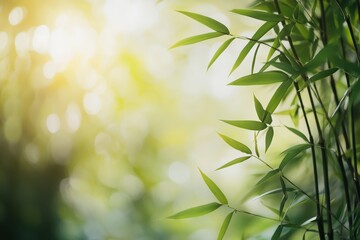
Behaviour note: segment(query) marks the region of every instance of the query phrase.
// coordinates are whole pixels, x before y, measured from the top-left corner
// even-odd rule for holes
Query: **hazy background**
[[[165,218],[180,210],[215,200],[199,175],[198,166],[222,188],[234,205],[238,204],[245,193],[240,187],[252,181],[250,177],[254,172],[238,166],[222,172],[214,172],[215,169],[239,154],[231,149],[218,137],[217,132],[225,133],[248,144],[252,144],[252,134],[226,126],[217,119],[231,119],[255,116],[252,103],[252,91],[225,86],[232,79],[227,76],[238,51],[245,43],[240,41],[233,45],[207,73],[206,66],[222,40],[211,40],[205,43],[169,50],[170,46],[182,38],[211,31],[200,24],[176,12],[175,10],[193,11],[210,16],[224,23],[235,33],[249,35],[257,24],[228,12],[232,9],[245,7],[246,1],[240,1],[118,0],[13,0],[1,0],[0,5],[0,207],[1,236],[10,239],[215,239],[227,210],[218,210],[207,217],[176,221]],[[248,225],[254,219],[237,219],[229,232],[229,239],[239,239],[238,233],[247,228],[248,233],[254,231]],[[238,76],[250,72],[247,62],[233,75]],[[243,163],[247,167],[253,163]]]

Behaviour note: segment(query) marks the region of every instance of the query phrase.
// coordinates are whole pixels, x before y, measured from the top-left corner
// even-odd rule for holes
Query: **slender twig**
[[[345,196],[346,206],[350,231],[350,238],[353,239],[353,233],[352,228],[353,230],[352,210],[350,198],[349,186],[346,173],[342,159],[341,149],[337,131],[332,125],[330,118],[328,116],[327,111],[320,97],[315,84],[314,83],[315,90],[318,96],[318,100],[323,110],[327,120],[333,130],[336,144],[337,152],[337,161],[339,165],[343,183]],[[324,5],[324,1],[320,0],[321,17],[321,21],[320,28],[322,42],[326,47],[328,40],[327,34],[326,15]],[[330,77],[330,84],[335,101],[336,105],[340,104],[335,84],[335,80],[332,74]],[[345,121],[342,121],[342,130],[345,141],[347,148],[349,147],[349,142],[347,133],[346,128]],[[328,68],[331,68],[331,65],[328,59],[327,61]],[[341,109],[340,114],[341,116],[342,111]]]
[[[318,178],[318,173],[317,166],[315,149],[314,145],[314,141],[311,130],[309,122],[307,118],[307,115],[299,88],[298,83],[294,81],[294,85],[296,90],[297,97],[298,97],[305,121],[307,129],[309,135],[309,139],[311,146],[314,179],[315,195],[316,199],[317,219],[316,218],[318,228],[319,230],[319,235],[321,240],[325,240],[324,225],[324,223],[321,210],[320,201],[319,185]],[[296,51],[293,50],[294,46],[292,40],[290,36],[288,36],[288,41],[290,45],[294,55],[295,59],[299,60],[299,58]],[[279,4],[277,0],[275,0],[275,5],[279,14],[281,14],[281,10]],[[285,26],[285,22],[283,20],[281,25]],[[331,212],[331,209],[327,209],[328,212]]]

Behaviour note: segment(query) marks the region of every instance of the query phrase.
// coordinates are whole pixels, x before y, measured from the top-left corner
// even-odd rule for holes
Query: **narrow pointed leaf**
[[[335,73],[338,69],[339,68],[332,68],[325,70],[318,73],[313,76],[308,80],[311,82],[315,82],[315,81],[323,79]]]
[[[278,174],[279,170],[280,169],[274,169],[270,171],[267,174],[257,182],[256,185],[259,185],[266,181],[272,177]]]
[[[229,39],[223,43],[215,53],[211,60],[210,61],[207,68],[208,70],[212,65],[218,58],[228,47],[235,38],[231,38]]]
[[[254,136],[255,150],[256,156],[259,157],[260,156],[258,148],[257,135],[257,134],[258,133],[254,132]]]
[[[229,213],[224,220],[224,221],[222,225],[218,235],[217,240],[222,240],[228,228],[230,222],[234,213],[234,211],[230,213]]]
[[[265,152],[267,151],[271,144],[273,139],[274,133],[273,127],[269,127],[266,134],[265,141]]]
[[[269,51],[267,59],[268,61],[274,53],[276,48],[277,49],[278,49],[280,45],[281,40],[283,39],[290,34],[294,26],[294,23],[289,23],[291,24],[286,25],[279,33],[278,35],[274,41],[272,46]]]
[[[284,151],[282,154],[285,154],[285,156],[281,162],[279,169],[282,169],[292,160],[299,154],[306,150],[306,149],[310,148],[310,145],[308,144],[298,144],[300,145],[296,145]]]
[[[297,71],[294,67],[287,63],[281,62],[277,62],[271,61],[267,63],[270,63],[268,64],[278,69],[286,72],[292,75],[296,73]]]
[[[284,16],[276,14],[266,12],[262,11],[245,9],[234,9],[230,11],[241,15],[246,16],[260,20],[270,22],[279,22],[285,20]]]
[[[288,89],[291,86],[292,82],[289,78],[288,80],[283,82],[278,88],[270,100],[266,108],[266,109],[269,113],[273,113],[276,109],[277,107],[280,103],[284,96],[285,96]]]
[[[255,73],[254,72],[256,60],[258,51],[260,47],[260,43],[259,43],[256,48],[254,53],[252,63],[251,70],[251,74]]]
[[[172,46],[169,48],[175,48],[181,46],[188,45],[196,43],[210,39],[222,36],[224,34],[217,32],[209,32],[211,33],[207,33],[194,36],[183,39],[176,43]]]
[[[263,36],[277,24],[276,22],[266,22],[265,24],[260,27],[252,37],[251,39],[243,49],[240,53],[235,63],[232,68],[231,73],[239,67],[239,66],[245,58],[257,41]]]
[[[262,105],[258,99],[257,99],[255,95],[254,96],[254,103],[257,115],[260,121],[262,121],[263,118],[265,114],[265,111]]]
[[[206,175],[199,169],[199,170],[201,174],[203,179],[207,185],[208,187],[216,198],[220,201],[220,203],[224,204],[228,204],[228,201],[225,195],[224,194],[216,184]]]
[[[219,203],[214,202],[208,204],[195,207],[184,210],[173,215],[167,218],[174,219],[179,219],[196,217],[204,215],[209,213],[217,209],[221,206],[223,206]]]
[[[190,12],[182,11],[177,11],[199,22],[216,31],[220,33],[229,34],[229,29],[223,24],[216,20],[206,16],[199,14]]]
[[[242,152],[249,154],[253,153],[252,152],[247,146],[231,138],[221,134],[218,135],[228,144],[232,147]]]
[[[245,76],[238,79],[228,84],[231,85],[243,86],[252,85],[262,85],[275,83],[279,82],[283,82],[289,79],[288,75],[283,72],[279,71],[270,71],[266,72],[261,72]]]
[[[355,77],[355,78],[359,78],[360,76],[360,70],[359,65],[349,61],[347,61],[342,58],[335,56],[331,56],[331,61],[333,64],[335,66],[343,70],[349,74]]]
[[[251,157],[252,156],[245,156],[243,157],[237,158],[227,163],[216,169],[217,170],[219,170],[233,165],[238,164],[245,161]]]
[[[312,223],[316,221],[317,217],[318,216],[315,216],[305,221],[301,224],[301,226],[305,226],[309,224],[310,223]]]
[[[260,195],[255,197],[253,200],[255,200],[263,197],[266,196],[279,193],[283,192],[283,189],[281,188],[276,188],[278,189],[274,189],[264,193]],[[288,192],[292,192],[296,190],[293,188],[286,188],[287,193]]]
[[[287,195],[283,195],[283,197],[281,199],[279,211],[279,216],[281,217],[283,214],[285,205],[287,200],[288,200],[288,196]]]
[[[297,129],[285,126],[286,128],[298,136],[304,140],[304,141],[309,142],[309,141],[305,135],[301,132],[298,130]]]
[[[251,120],[221,120],[224,122],[231,125],[241,128],[251,130],[258,130],[258,131],[266,129],[267,125],[265,123]]]
[[[279,225],[275,231],[272,237],[271,236],[271,240],[276,240],[280,239],[281,234],[282,232],[283,226],[281,225]]]
[[[327,59],[333,58],[332,56],[337,54],[336,45],[334,44],[328,44],[317,53],[316,56],[305,65],[304,64],[303,70],[306,71],[312,71],[325,62],[326,62]]]
[[[280,177],[280,179],[283,195],[280,205],[279,212],[279,216],[282,216],[283,210],[285,206],[286,202],[288,198],[287,194],[286,185],[282,177]]]

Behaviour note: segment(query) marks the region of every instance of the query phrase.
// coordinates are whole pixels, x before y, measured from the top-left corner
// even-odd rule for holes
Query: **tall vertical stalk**
[[[352,210],[350,197],[349,186],[346,173],[343,162],[338,133],[334,127],[333,131],[336,144],[337,154],[337,159],[340,169],[342,180],[344,186],[344,190],[348,220],[350,231],[350,239],[353,239],[353,233],[352,228],[353,230]],[[320,0],[321,17],[320,18],[321,20],[320,29],[322,41],[325,47],[327,45],[328,41],[327,33],[326,16],[324,5],[324,1]],[[330,84],[336,105],[339,105],[339,100],[333,75],[330,75]],[[347,133],[345,121],[343,121],[341,125],[346,147],[348,150],[350,147],[350,145]],[[325,114],[328,116],[325,108],[321,101],[320,95],[319,100]],[[327,62],[328,68],[332,68],[329,60]],[[330,119],[328,118],[330,126],[332,124]],[[342,115],[342,111],[340,108],[339,114]],[[315,88],[316,92],[318,90]]]
[[[324,183],[325,193],[325,198],[327,213],[328,230],[327,235],[328,233],[328,239],[332,240],[334,237],[334,233],[332,223],[331,208],[331,198],[330,189],[329,176],[328,159],[326,151],[325,142],[319,119],[317,115],[316,109],[314,101],[309,85],[307,85],[306,89],[309,97],[311,108],[313,113],[316,126],[318,133],[319,141],[319,145],[321,149],[322,164],[323,170]],[[301,68],[302,64],[293,43],[290,35],[287,35],[290,47],[295,58],[295,59]],[[275,0],[275,3],[278,13],[281,14],[281,10],[279,5],[278,0]],[[304,81],[308,83],[308,78],[305,72],[301,74]],[[313,162],[316,162],[316,159],[313,159]],[[284,21],[283,24],[284,26]]]
[[[321,240],[325,240],[324,225],[324,223],[321,208],[320,199],[319,186],[318,175],[316,155],[315,148],[314,140],[310,126],[307,116],[307,115],[300,91],[300,89],[297,82],[294,81],[294,85],[298,99],[299,99],[301,109],[303,114],[309,137],[309,141],[311,145],[312,162],[313,168],[314,179],[314,183],[316,202],[317,217],[316,219],[319,232],[319,235]],[[293,51],[294,56],[298,62],[299,58],[296,51],[294,51],[294,47],[292,41],[291,36],[287,36],[289,43],[290,44]],[[275,4],[277,9],[277,11],[281,16],[281,10],[279,4],[277,0],[275,0]],[[283,28],[285,25],[285,21],[282,21]]]

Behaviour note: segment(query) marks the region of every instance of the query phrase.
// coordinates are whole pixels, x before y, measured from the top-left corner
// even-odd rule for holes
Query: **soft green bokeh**
[[[10,239],[215,239],[227,210],[221,208],[207,217],[183,220],[170,220],[165,217],[184,209],[216,200],[204,183],[197,169],[199,167],[220,186],[234,206],[238,206],[248,192],[246,186],[254,181],[253,173],[263,173],[266,169],[251,162],[218,172],[212,171],[240,154],[229,148],[215,132],[219,131],[252,146],[252,134],[226,126],[217,119],[251,118],[256,116],[252,103],[252,90],[226,86],[230,68],[244,42],[239,41],[206,72],[207,64],[221,42],[214,40],[178,49],[168,50],[170,46],[182,38],[209,31],[207,28],[176,12],[180,10],[192,11],[208,15],[224,23],[233,31],[249,36],[259,24],[232,14],[227,10],[245,7],[245,1],[190,1],[120,0],[38,1],[21,0],[0,2],[0,154],[1,232]],[[260,226],[270,224],[265,220],[235,217],[226,238],[239,239],[239,232],[255,233]],[[250,207],[260,214],[272,215],[259,201],[251,201],[246,207]],[[250,57],[237,71],[238,76],[250,72]],[[259,99],[264,102],[266,94],[275,88],[259,89]]]

